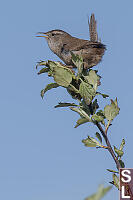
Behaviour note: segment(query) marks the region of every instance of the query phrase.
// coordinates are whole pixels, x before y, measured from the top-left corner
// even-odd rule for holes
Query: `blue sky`
[[[96,67],[102,77],[102,85],[99,90],[106,93],[112,98],[118,97],[118,101],[120,108],[120,115],[114,120],[113,125],[110,129],[109,136],[111,143],[117,146],[121,142],[122,138],[126,138],[126,144],[124,158],[127,167],[133,168],[132,149],[133,134],[132,127],[132,101],[133,97],[132,86],[133,86],[132,79],[133,70],[132,63],[133,54],[132,47],[133,26],[132,24],[133,14],[132,10],[133,4],[132,0],[126,1],[87,0],[81,1],[71,0],[63,1],[59,0],[51,1],[44,1],[40,0],[36,1],[17,1],[14,0],[10,1],[2,1],[0,9],[0,21],[1,26],[0,47],[1,62],[0,85],[1,96],[0,101],[0,120],[1,124],[0,129],[0,199],[5,200],[49,200],[53,199],[58,200],[81,200],[96,191],[98,185],[102,183],[106,185],[111,179],[111,174],[105,170],[108,168],[114,169],[115,165],[110,155],[104,150],[89,149],[84,147],[81,140],[88,135],[93,136],[97,130],[93,125],[85,125],[75,129],[74,128],[78,115],[66,109],[54,109],[54,105],[61,101],[69,101],[73,102],[65,90],[60,88],[47,93],[43,101],[40,96],[40,90],[51,81],[46,75],[37,76],[35,66],[37,61],[50,59],[53,60],[59,60],[49,49],[46,43],[43,39],[34,37],[38,31],[47,31],[53,29],[62,29],[77,37],[81,38],[88,39],[88,30],[87,17],[94,12],[98,23],[98,31],[103,43],[107,45],[107,49],[102,62]],[[115,188],[103,199],[118,199],[118,192]],[[109,103],[108,99],[105,103]]]

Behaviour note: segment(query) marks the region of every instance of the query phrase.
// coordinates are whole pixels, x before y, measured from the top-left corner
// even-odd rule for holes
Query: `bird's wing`
[[[98,38],[97,27],[97,22],[96,22],[94,14],[92,14],[90,18],[90,22],[88,17],[89,31],[90,37],[90,41],[97,42],[98,42]]]
[[[68,43],[63,45],[63,51],[67,53],[67,52],[74,51],[78,51],[83,49],[86,50],[84,49],[97,48],[101,48],[105,49],[106,48],[105,45],[101,44],[103,43],[97,42],[93,42],[85,40],[82,40],[82,43],[80,39],[79,41],[77,40],[74,41],[74,39],[72,43],[74,44]]]

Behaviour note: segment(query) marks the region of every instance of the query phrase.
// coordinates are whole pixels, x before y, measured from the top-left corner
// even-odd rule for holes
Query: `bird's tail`
[[[92,14],[90,18],[90,22],[88,17],[89,31],[90,37],[90,41],[94,42],[98,42],[98,38],[97,27],[97,22],[96,22],[94,14]]]
[[[94,43],[90,45],[94,48],[105,49],[106,51],[106,45],[103,44],[99,42],[98,43]]]

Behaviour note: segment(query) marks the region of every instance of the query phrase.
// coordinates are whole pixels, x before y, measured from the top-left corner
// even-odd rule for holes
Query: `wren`
[[[53,30],[46,32],[40,32],[37,34],[42,34],[36,37],[45,37],[47,41],[49,47],[52,51],[55,54],[68,66],[70,66],[75,67],[72,61],[72,56],[71,52],[74,54],[81,56],[83,58],[84,68],[84,69],[88,69],[96,65],[101,61],[102,57],[103,56],[106,49],[106,46],[99,41],[98,40],[97,30],[95,18],[93,13],[90,19],[89,27],[90,37],[90,41],[88,40],[80,39],[72,36],[66,32],[62,30]]]

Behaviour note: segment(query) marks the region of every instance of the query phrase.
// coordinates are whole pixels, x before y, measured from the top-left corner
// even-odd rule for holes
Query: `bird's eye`
[[[52,33],[52,37],[53,36],[56,34]]]

